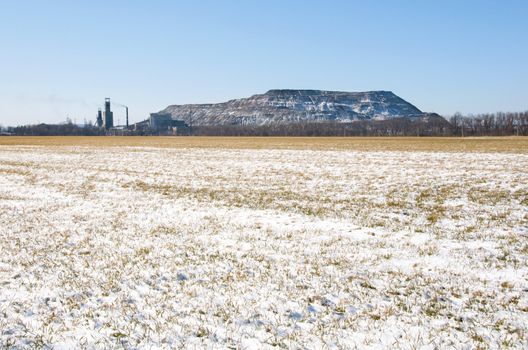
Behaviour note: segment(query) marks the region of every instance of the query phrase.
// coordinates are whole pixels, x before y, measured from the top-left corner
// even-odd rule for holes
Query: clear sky
[[[84,0],[0,0],[0,124],[7,125],[42,122],[58,122],[70,117],[80,123],[84,118],[94,120],[98,106],[103,104],[105,96],[129,106],[131,122],[139,121],[170,104],[217,102],[243,97],[277,88],[298,88],[352,91],[390,90],[425,111],[433,111],[446,115],[456,112],[469,113],[528,110],[528,1],[446,0],[361,0],[186,0]],[[114,105],[115,116],[123,122],[124,110]]]

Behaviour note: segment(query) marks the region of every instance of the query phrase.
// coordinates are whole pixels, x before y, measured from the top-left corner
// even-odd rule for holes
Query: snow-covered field
[[[225,149],[131,147],[13,146],[0,146],[0,348],[221,348],[436,349],[528,348],[528,153],[464,153],[331,150]]]

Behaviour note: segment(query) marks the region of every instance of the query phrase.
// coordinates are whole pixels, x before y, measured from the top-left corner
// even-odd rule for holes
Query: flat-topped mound
[[[211,104],[199,104],[171,105],[159,113],[170,113],[174,119],[191,120],[194,125],[259,125],[316,122],[348,122],[358,120],[382,120],[394,118],[407,117],[415,118],[424,116],[418,108],[389,91],[346,92],[336,91],[283,89],[285,90],[270,90],[263,94],[259,94],[246,98],[236,99],[221,103]]]

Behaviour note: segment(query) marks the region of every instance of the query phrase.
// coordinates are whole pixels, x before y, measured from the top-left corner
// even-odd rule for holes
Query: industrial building
[[[151,113],[149,119],[149,127],[153,130],[167,130],[171,125],[173,120],[172,119],[172,115],[170,114],[155,113]]]
[[[128,107],[121,105],[126,110],[126,125],[114,125],[114,116],[111,107],[110,98],[105,98],[104,110],[98,109],[96,125],[100,128],[104,128],[109,135],[139,134],[146,135],[184,135],[189,134],[189,126],[182,120],[177,120],[173,119],[171,114],[167,113],[151,113],[149,118],[141,122],[136,123],[129,127]]]
[[[171,113],[151,113],[149,120],[149,126],[152,130],[159,131],[166,131],[172,128],[188,128],[187,124],[181,120],[173,120]]]
[[[188,132],[188,125],[182,120],[177,120],[173,119],[171,113],[151,113],[148,122],[148,126],[151,132],[166,134],[180,134]]]
[[[96,123],[97,127],[102,128],[109,130],[114,128],[125,129],[129,129],[128,107],[124,106],[126,113],[126,125],[122,126],[114,125],[114,115],[111,109],[111,103],[110,98],[105,98],[104,111],[99,108],[97,115]]]

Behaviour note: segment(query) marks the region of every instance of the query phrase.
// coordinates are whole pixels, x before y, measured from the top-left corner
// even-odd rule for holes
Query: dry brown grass
[[[215,148],[238,149],[295,149],[328,150],[387,151],[430,151],[453,152],[493,152],[516,153],[528,153],[528,137],[487,137],[471,138],[411,137],[299,137],[70,137],[0,137],[0,145],[55,146],[117,147],[151,147],[174,148]]]

